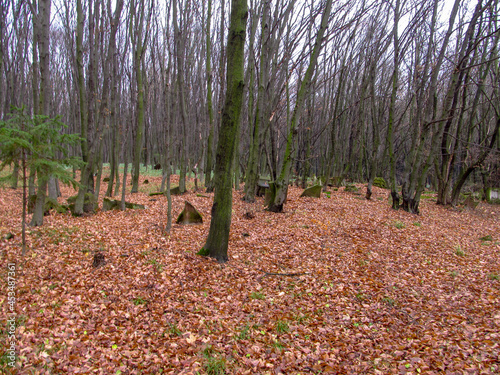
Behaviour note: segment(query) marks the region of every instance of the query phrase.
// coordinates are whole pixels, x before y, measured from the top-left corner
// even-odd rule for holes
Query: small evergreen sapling
[[[13,108],[13,112],[8,115],[8,120],[0,122],[0,160],[1,158],[0,171],[8,166],[21,165],[23,182],[23,244],[26,219],[26,187],[27,171],[29,170],[36,174],[38,182],[38,190],[35,205],[35,210],[32,218],[31,225],[38,226],[43,224],[43,219],[46,191],[49,178],[53,177],[66,184],[78,185],[68,167],[80,168],[83,164],[80,158],[69,156],[70,146],[78,145],[81,139],[77,134],[63,134],[67,126],[60,121],[59,117],[53,118],[40,115],[32,116],[26,113],[25,108]],[[12,172],[1,180],[12,181]],[[23,246],[23,254],[25,250]]]

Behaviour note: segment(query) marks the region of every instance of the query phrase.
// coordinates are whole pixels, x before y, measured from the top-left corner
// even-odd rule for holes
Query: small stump
[[[245,219],[250,219],[248,220],[255,218],[255,214],[253,212],[249,211],[245,213],[244,216]]]
[[[97,268],[104,265],[106,263],[104,254],[101,252],[96,252],[93,259],[92,267]]]
[[[185,201],[185,205],[184,209],[180,214],[177,219],[176,223],[179,224],[199,224],[203,223],[203,220],[201,214],[196,210],[192,204],[187,201]]]

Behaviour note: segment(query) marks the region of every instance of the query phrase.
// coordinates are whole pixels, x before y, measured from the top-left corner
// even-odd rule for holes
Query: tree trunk
[[[125,211],[126,207],[125,208],[126,199],[125,201],[126,191],[126,184],[128,168],[128,154],[127,145],[129,142],[129,137],[127,133],[124,138],[123,152],[124,158],[124,166],[123,177],[122,186],[121,199],[120,210]]]
[[[139,185],[140,165],[142,151],[144,128],[144,116],[145,112],[144,105],[144,86],[143,79],[146,72],[141,68],[145,53],[145,46],[148,40],[149,20],[153,9],[149,8],[149,13],[146,20],[145,10],[146,6],[144,0],[140,0],[137,4],[133,0],[130,4],[130,36],[132,39],[132,45],[134,49],[133,54],[133,63],[136,81],[137,94],[136,109],[136,132],[134,142],[134,146],[132,176],[132,186],[131,193],[137,193]]]
[[[250,147],[248,163],[245,178],[245,193],[244,200],[248,202],[255,202],[255,196],[258,184],[258,170],[260,154],[259,152],[260,144],[260,126],[265,120],[266,107],[268,104],[266,100],[267,87],[269,79],[269,67],[270,49],[269,45],[270,27],[270,0],[264,0],[262,9],[261,28],[261,42],[260,65],[260,72],[257,99],[257,106],[255,116],[250,122],[251,130]],[[253,69],[253,66],[249,66],[249,69]],[[253,50],[249,52],[253,55]]]
[[[80,98],[80,118],[81,134],[82,140],[81,145],[82,159],[86,163],[81,172],[80,185],[75,203],[74,214],[78,216],[84,213],[85,193],[94,193],[94,180],[93,175],[95,163],[95,148],[99,138],[98,132],[93,130],[96,123],[95,103],[96,105],[96,93],[95,82],[97,78],[97,53],[95,47],[95,23],[100,3],[96,1],[94,11],[89,3],[88,16],[89,21],[88,32],[89,63],[88,70],[87,93],[85,93],[84,77],[83,72],[83,33],[85,18],[80,0],[77,1],[77,61],[78,79]]]
[[[117,117],[117,84],[118,80],[116,50],[116,36],[124,3],[124,0],[118,0],[117,2],[113,19],[110,19],[111,23],[111,29],[107,59],[106,63],[108,68],[108,74],[110,74],[109,83],[110,94],[109,109],[109,120],[111,128],[111,149],[110,172],[108,184],[105,196],[111,197],[113,193],[113,188],[115,177],[119,164],[119,149],[118,145],[119,133]],[[119,178],[115,178],[118,185],[119,183]],[[108,9],[109,14],[111,14],[111,9]]]
[[[212,82],[211,51],[211,22],[212,0],[208,0],[207,20],[206,31],[206,64],[207,86],[207,104],[209,133],[207,141],[207,151],[205,167],[205,186],[207,187],[212,184],[213,158],[214,126],[213,112],[212,93]]]
[[[11,181],[10,188],[15,189],[17,189],[18,185],[19,173],[19,163],[16,159],[16,161],[13,168],[12,177]]]
[[[447,31],[443,39],[439,53],[436,59],[433,55],[435,54],[434,41],[436,32],[438,0],[435,0],[433,7],[433,15],[430,25],[429,46],[427,52],[426,63],[422,76],[429,81],[422,81],[422,87],[428,84],[428,88],[425,92],[426,98],[418,98],[424,104],[419,104],[417,123],[413,125],[415,129],[421,129],[420,134],[416,131],[413,137],[413,141],[416,147],[412,147],[406,161],[403,186],[402,191],[403,209],[411,213],[419,214],[419,209],[420,197],[423,191],[428,172],[432,163],[434,154],[438,151],[440,136],[443,127],[437,127],[433,134],[432,130],[436,127],[435,123],[437,108],[437,97],[438,78],[441,66],[442,66],[450,38],[453,32],[455,19],[459,8],[460,0],[456,0],[450,15]],[[429,66],[431,61],[435,61],[432,67],[432,71],[428,77]]]
[[[43,225],[43,221],[44,213],[45,203],[47,188],[47,178],[44,176],[42,177],[38,176],[38,182],[36,198],[34,210],[32,218],[30,225],[33,226],[39,226]]]
[[[173,5],[173,21],[175,36],[175,53],[177,57],[177,81],[179,92],[180,111],[182,127],[180,149],[180,162],[179,185],[179,190],[181,194],[186,192],[186,182],[187,160],[187,124],[188,118],[184,88],[184,77],[185,71],[184,67],[185,63],[184,57],[185,53],[185,42],[179,28],[177,20],[177,0],[174,0]]]
[[[232,209],[232,180],[231,165],[233,161],[235,148],[235,142],[238,131],[243,98],[244,74],[244,47],[246,35],[247,7],[246,0],[232,0],[231,9],[231,16],[227,50],[227,91],[223,110],[220,135],[217,148],[215,174],[214,178],[215,186],[215,193],[210,228],[206,244],[200,253],[214,258],[223,263],[229,259],[227,255]]]
[[[451,203],[455,206],[458,202],[460,192],[464,184],[471,173],[482,164],[494,148],[500,129],[500,111],[497,110],[497,119],[495,127],[491,137],[489,146],[483,151],[476,161],[465,170],[459,177],[455,183],[452,190],[451,195]]]
[[[395,211],[399,209],[399,195],[397,191],[396,180],[396,160],[394,152],[394,120],[396,97],[398,86],[399,56],[400,49],[399,46],[398,25],[399,25],[400,0],[396,0],[394,15],[393,38],[394,48],[394,65],[392,77],[392,89],[389,110],[389,114],[386,140],[388,149],[389,163],[390,170],[389,175],[389,186],[391,191],[392,203],[392,207]]]
[[[38,9],[38,14],[33,14],[34,22],[34,30],[38,30],[37,41],[38,47],[40,75],[40,93],[38,98],[39,103],[34,102],[34,106],[38,105],[38,110],[40,114],[50,116],[50,100],[49,96],[50,86],[50,36],[50,24],[51,0],[39,0]],[[42,176],[38,173],[38,185],[35,206],[31,224],[33,226],[38,226],[43,225],[43,219],[48,180],[48,176]]]
[[[328,20],[330,15],[332,4],[332,0],[327,0],[322,17],[321,24],[317,34],[315,44],[311,55],[309,64],[297,95],[296,102],[291,119],[290,130],[288,134],[286,148],[281,172],[275,183],[276,191],[268,207],[271,212],[282,212],[284,203],[287,196],[288,186],[293,162],[295,157],[296,149],[295,145],[297,134],[297,127],[300,117],[304,101],[309,89],[309,84],[312,78],[323,41],[323,37],[328,25]]]

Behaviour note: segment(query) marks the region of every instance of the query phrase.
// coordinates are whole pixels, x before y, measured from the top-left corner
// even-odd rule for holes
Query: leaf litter
[[[234,191],[228,263],[224,264],[196,255],[208,235],[213,194],[173,196],[173,217],[182,211],[186,199],[204,216],[203,225],[173,225],[170,235],[162,232],[167,216],[167,198],[157,195],[153,201],[147,193],[127,194],[127,200],[146,205],[146,210],[109,211],[79,218],[55,213],[45,217],[43,227],[28,228],[28,253],[24,260],[20,257],[21,190],[1,189],[0,233],[3,264],[17,263],[16,306],[17,365],[14,370],[1,361],[2,370],[14,373],[183,374],[209,373],[244,374],[401,374],[439,373],[500,374],[500,206],[481,204],[473,211],[440,207],[430,200],[422,200],[420,217],[389,208],[386,191],[375,187],[371,202],[341,190],[319,198],[299,198],[301,191],[291,186],[284,214],[267,212],[261,197],[253,205],[242,201],[242,192]],[[104,266],[92,267],[92,258],[97,251],[105,256]],[[2,301],[6,299],[7,271],[2,267]],[[7,304],[2,302],[2,325],[6,326]],[[150,178],[149,189],[160,184],[159,178]],[[71,188],[63,188],[64,198],[74,194]],[[15,238],[5,239],[11,231]]]

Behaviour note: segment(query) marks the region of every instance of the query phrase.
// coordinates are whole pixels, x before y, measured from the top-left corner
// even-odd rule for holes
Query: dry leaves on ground
[[[44,227],[28,228],[28,254],[23,261],[20,256],[21,190],[0,189],[0,233],[2,253],[2,302],[7,296],[7,263],[16,262],[16,321],[17,369],[11,370],[2,356],[2,370],[17,373],[177,374],[216,373],[239,374],[440,374],[500,374],[500,207],[482,204],[474,211],[451,209],[437,206],[431,197],[422,199],[420,217],[389,208],[386,190],[375,188],[371,202],[341,189],[319,199],[299,197],[300,189],[290,188],[284,214],[265,212],[262,199],[251,205],[242,201],[242,192],[234,191],[228,264],[221,264],[197,254],[208,234],[213,194],[173,196],[173,218],[180,213],[187,199],[203,214],[204,224],[188,226],[174,225],[170,235],[161,232],[166,220],[167,205],[165,196],[150,197],[145,191],[127,196],[127,200],[147,205],[147,210],[110,211],[79,218],[64,213],[46,216]],[[101,251],[106,264],[92,268],[94,253]],[[8,304],[2,303],[2,326],[6,325]],[[151,177],[147,190],[153,191],[161,181]],[[69,189],[63,189],[64,198],[75,193]],[[4,239],[9,231],[16,237]]]

